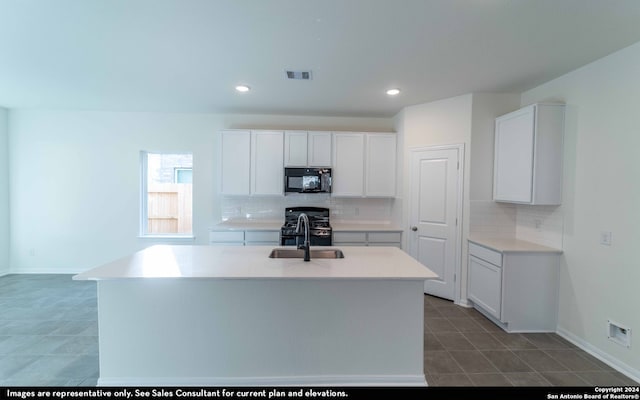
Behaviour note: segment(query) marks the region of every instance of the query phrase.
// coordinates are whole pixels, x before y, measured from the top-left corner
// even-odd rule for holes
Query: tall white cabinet
[[[561,205],[562,185],[562,163],[564,120],[564,104],[533,104],[497,118],[495,126],[494,185],[494,201],[539,205]]]

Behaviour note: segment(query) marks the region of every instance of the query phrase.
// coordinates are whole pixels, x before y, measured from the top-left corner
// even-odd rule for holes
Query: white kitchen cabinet
[[[251,195],[283,195],[284,170],[282,166],[283,158],[283,140],[284,136],[282,131],[251,131],[251,172],[250,176],[251,184]]]
[[[475,256],[469,256],[469,279],[468,298],[478,305],[482,307],[493,316],[498,319],[501,319],[502,275],[502,271],[501,266],[493,264]]]
[[[396,191],[396,134],[366,134],[366,160],[365,197],[395,197]]]
[[[221,193],[225,195],[249,195],[251,188],[250,184],[251,146],[251,135],[250,131],[230,131],[221,131]]]
[[[334,133],[333,144],[332,197],[395,197],[396,187],[396,134],[369,133]]]
[[[508,332],[555,332],[557,324],[559,253],[538,251],[498,251],[469,241],[469,256],[468,297],[476,308]]]
[[[244,246],[244,240],[245,231],[219,231],[211,230],[209,233],[209,245],[228,246]]]
[[[313,132],[308,132],[308,166],[315,167],[332,167],[332,132],[315,131]]]
[[[280,231],[252,231],[247,230],[249,231],[245,231],[245,245],[249,246],[252,245],[269,245],[278,246],[280,238]]]
[[[332,178],[332,196],[337,197],[363,197],[364,195],[365,138],[365,134],[361,133],[334,133],[333,138],[333,155]]]
[[[494,185],[494,201],[541,205],[557,205],[561,203],[562,185],[562,164],[564,117],[564,104],[534,104],[497,118],[495,124]]]
[[[401,231],[390,231],[386,232],[372,231],[333,231],[333,246],[388,246],[401,248]]]
[[[305,131],[286,131],[284,138],[284,166],[289,167],[303,167],[307,166],[308,133]]]
[[[248,230],[244,231],[220,230],[210,230],[209,235],[209,244],[215,246],[246,246],[256,245],[254,246],[267,245],[278,246],[279,242],[280,230]]]
[[[284,141],[284,166],[289,167],[331,167],[332,137],[331,132],[315,131],[286,131]]]

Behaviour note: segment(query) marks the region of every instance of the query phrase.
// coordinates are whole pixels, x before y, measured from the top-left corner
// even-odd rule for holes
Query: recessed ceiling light
[[[395,96],[399,94],[400,93],[400,89],[394,88],[386,91],[386,94],[390,96]]]
[[[250,87],[246,85],[239,85],[235,87],[236,91],[241,92],[246,92],[250,91]]]

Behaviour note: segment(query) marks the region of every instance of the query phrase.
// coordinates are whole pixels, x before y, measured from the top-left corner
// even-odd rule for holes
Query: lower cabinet
[[[500,252],[469,242],[469,253],[468,297],[476,308],[508,332],[555,332],[557,324],[559,254],[544,252]]]
[[[492,264],[474,256],[469,256],[469,283],[468,297],[476,304],[480,306],[493,316],[499,319],[501,318],[502,271],[501,267]]]
[[[381,232],[351,231],[333,231],[333,246],[391,246],[401,248],[401,231]]]
[[[236,245],[240,246],[249,245],[271,245],[275,246],[279,245],[280,230],[268,231],[256,231],[252,230],[242,231],[228,231],[230,230],[216,231],[213,230],[209,232],[209,245],[226,246],[231,246]]]

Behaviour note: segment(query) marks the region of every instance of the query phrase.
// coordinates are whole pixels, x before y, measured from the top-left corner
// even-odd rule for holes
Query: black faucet
[[[303,244],[300,244],[296,247],[299,249],[304,249],[304,261],[310,261],[310,232],[309,221],[308,217],[305,213],[301,213],[298,217],[296,228],[296,233],[300,235],[301,231],[302,225],[304,225],[304,240]]]

